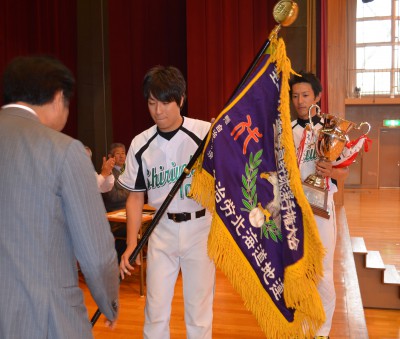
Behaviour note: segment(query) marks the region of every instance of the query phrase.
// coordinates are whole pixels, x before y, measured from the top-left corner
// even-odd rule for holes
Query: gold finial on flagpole
[[[291,0],[281,0],[274,6],[273,11],[273,16],[276,22],[278,23],[270,33],[269,40],[273,40],[276,39],[279,32],[282,26],[285,27],[290,26],[297,18],[299,9],[297,3]]]
[[[291,0],[281,0],[274,6],[273,13],[274,18],[276,22],[285,27],[290,25],[297,19],[298,13],[298,7],[297,3]]]

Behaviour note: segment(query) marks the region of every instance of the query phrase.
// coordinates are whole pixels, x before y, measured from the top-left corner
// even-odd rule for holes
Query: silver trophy
[[[315,144],[316,152],[320,160],[332,162],[336,160],[341,154],[345,146],[349,141],[348,133],[353,129],[359,130],[364,124],[368,128],[365,134],[366,136],[372,128],[368,122],[362,122],[358,124],[327,113],[322,113],[318,105],[314,104],[309,107],[309,122],[313,133],[316,133],[315,138],[316,142]],[[327,202],[328,192],[325,178],[317,173],[309,175],[304,181],[303,186],[304,192],[310,204],[314,214],[329,219],[329,210],[327,207]],[[311,110],[316,107],[316,115],[324,119],[323,126],[319,131],[315,132],[313,123],[311,117]]]

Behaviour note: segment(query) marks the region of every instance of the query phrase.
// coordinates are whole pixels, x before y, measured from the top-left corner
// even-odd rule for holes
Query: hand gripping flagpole
[[[291,25],[296,20],[298,13],[298,8],[297,3],[291,0],[280,0],[274,7],[273,12],[274,20],[278,23],[270,33],[269,37],[255,57],[252,63],[233,92],[227,103],[231,101],[247,80],[258,63],[260,59],[265,53],[270,44],[271,40],[276,37],[282,26],[285,27]],[[192,169],[203,150],[206,143],[207,135],[203,140],[178,179],[172,188],[162,204],[155,214],[150,225],[146,229],[136,247],[129,258],[129,263],[132,265],[140,252],[148,240],[151,234],[166,210],[185,179]],[[100,310],[98,308],[91,320],[92,327],[94,326],[101,314]]]

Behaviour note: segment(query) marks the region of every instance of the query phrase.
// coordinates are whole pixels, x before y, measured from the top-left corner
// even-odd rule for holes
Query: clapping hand
[[[105,177],[106,177],[112,174],[112,170],[115,165],[115,158],[111,157],[107,159],[105,158],[107,157],[103,157],[103,161],[101,169],[101,174]]]

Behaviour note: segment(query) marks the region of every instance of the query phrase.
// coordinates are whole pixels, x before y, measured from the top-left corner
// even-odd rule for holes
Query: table
[[[107,217],[109,221],[126,223],[126,209],[121,209],[115,211],[109,212],[107,213]],[[142,223],[144,223],[152,220],[152,218],[155,212],[155,208],[147,204],[145,204],[143,209],[142,218]]]
[[[142,238],[143,230],[146,226],[148,226],[153,218],[155,212],[155,208],[149,205],[145,204],[143,209],[142,218],[142,224],[138,236],[138,242]],[[107,213],[107,219],[111,222],[115,222],[126,223],[127,221],[126,213],[126,209],[123,209],[114,211]],[[139,254],[141,263],[140,268],[140,296],[144,296],[144,280],[143,257],[142,249]]]

